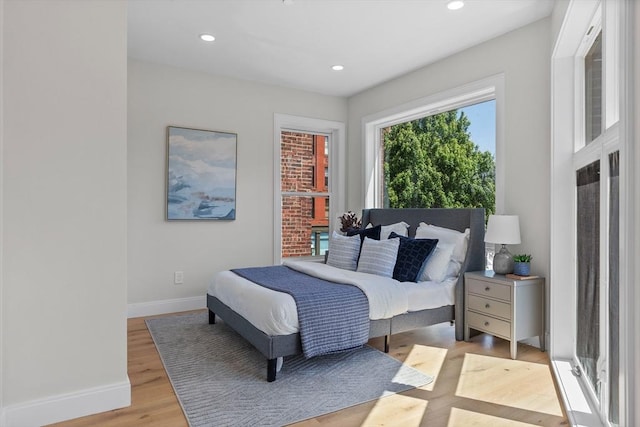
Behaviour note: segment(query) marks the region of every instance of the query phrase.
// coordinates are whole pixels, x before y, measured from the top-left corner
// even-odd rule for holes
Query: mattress
[[[430,282],[415,283],[411,282],[399,282],[391,278],[339,269],[320,263],[308,261],[286,261],[285,265],[296,270],[333,282],[351,284],[360,288],[368,298],[371,320],[385,319],[408,312],[441,307],[447,305],[453,305],[455,300],[454,292],[457,278],[451,278],[440,283]],[[215,275],[208,289],[208,294],[214,296],[254,325],[255,327],[268,335],[285,335],[297,333],[299,326],[295,302],[291,295],[265,288],[243,278],[230,271],[224,271]]]

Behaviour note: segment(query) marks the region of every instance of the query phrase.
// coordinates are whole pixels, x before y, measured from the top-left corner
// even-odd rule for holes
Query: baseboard
[[[199,296],[197,297],[192,297],[177,299],[153,301],[142,303],[134,303],[128,305],[128,318],[142,317],[147,316],[165,314],[185,311],[202,309],[206,307],[206,296]]]
[[[5,407],[2,414],[0,425],[8,427],[33,427],[45,425],[116,409],[131,406],[131,387],[128,378],[124,382],[51,397]]]
[[[531,346],[532,346],[539,349],[541,348],[539,337],[532,337],[520,341],[518,341]],[[549,342],[547,341],[546,341],[547,343]]]

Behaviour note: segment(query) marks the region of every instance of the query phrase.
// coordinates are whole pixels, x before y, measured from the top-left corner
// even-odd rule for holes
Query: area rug
[[[315,417],[430,383],[433,378],[405,365],[382,352],[367,346],[356,350],[308,359],[298,356],[287,357],[275,382],[266,382],[266,359],[246,341],[220,320],[214,325],[208,325],[208,312],[171,316],[146,320],[147,325],[190,426],[194,427],[215,426],[280,426]]]

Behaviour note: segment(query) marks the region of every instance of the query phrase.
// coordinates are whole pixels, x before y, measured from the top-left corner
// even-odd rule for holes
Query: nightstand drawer
[[[507,285],[492,283],[484,281],[473,280],[469,280],[467,284],[468,288],[468,292],[484,296],[500,299],[507,301],[511,301],[511,288]]]
[[[468,304],[469,309],[479,312],[508,319],[511,319],[511,305],[508,303],[500,302],[475,295],[469,295]]]
[[[468,326],[471,328],[483,331],[495,335],[501,336],[507,339],[511,339],[510,330],[510,323],[477,313],[470,311],[467,312]]]

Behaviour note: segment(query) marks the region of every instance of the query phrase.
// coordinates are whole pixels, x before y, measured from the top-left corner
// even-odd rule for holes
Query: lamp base
[[[501,275],[513,273],[514,269],[514,264],[513,257],[507,249],[505,244],[502,244],[500,251],[494,255],[493,262],[493,269],[496,274],[501,274]]]

